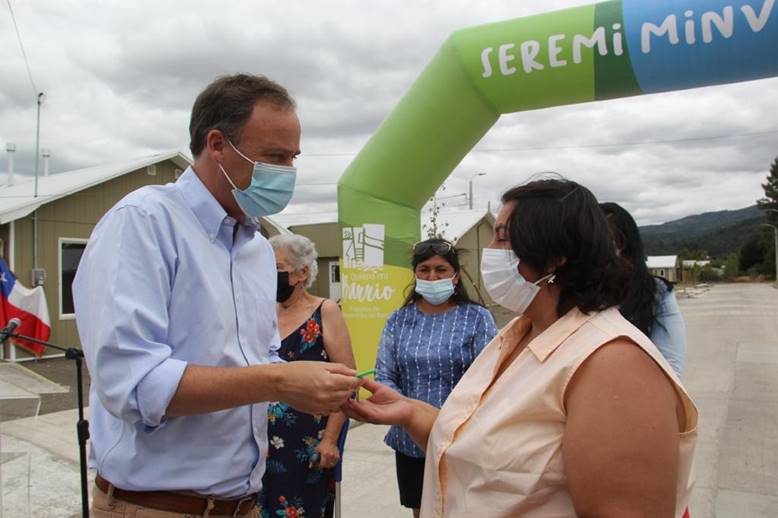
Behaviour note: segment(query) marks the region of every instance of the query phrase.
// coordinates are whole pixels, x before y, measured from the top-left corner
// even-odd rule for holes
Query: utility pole
[[[473,181],[476,177],[480,176],[484,176],[487,174],[482,172],[480,173],[476,173],[472,175],[469,181],[468,198],[468,206],[471,211],[473,208]]]
[[[775,280],[778,285],[778,229],[775,225],[769,224],[762,224],[762,226],[767,226],[773,228],[774,238],[774,242],[775,264]],[[774,209],[765,209],[764,208],[765,212],[769,212],[778,213],[778,210]]]

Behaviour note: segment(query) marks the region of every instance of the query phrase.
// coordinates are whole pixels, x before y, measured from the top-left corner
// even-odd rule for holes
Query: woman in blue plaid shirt
[[[488,310],[470,300],[460,281],[460,264],[456,248],[447,241],[435,238],[414,245],[412,263],[415,276],[414,288],[401,308],[390,315],[383,331],[379,345],[376,367],[376,380],[411,398],[422,400],[440,408],[453,388],[476,357],[497,333],[494,319]],[[402,428],[392,427],[385,438],[385,443],[395,450],[398,482],[401,504],[413,510],[417,518],[421,501],[424,464],[424,454]]]

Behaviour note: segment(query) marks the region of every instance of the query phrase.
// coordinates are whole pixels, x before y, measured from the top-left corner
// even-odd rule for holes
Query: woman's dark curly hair
[[[512,248],[518,258],[542,274],[550,273],[558,260],[563,259],[564,263],[555,269],[555,282],[561,290],[557,310],[558,316],[562,316],[574,307],[585,313],[602,310],[621,304],[628,275],[628,265],[616,253],[605,216],[593,194],[580,184],[559,177],[552,179],[540,179],[512,188],[503,194],[502,203],[517,202],[508,220],[508,234]]]
[[[437,255],[441,257],[449,263],[456,273],[460,273],[461,269],[459,258],[459,252],[455,246],[446,240],[439,238],[431,238],[417,243],[414,247],[411,262],[412,268],[415,272],[417,265]],[[450,300],[456,305],[467,304],[475,304],[467,294],[460,277],[460,281],[455,285],[453,294]],[[407,294],[404,302],[403,307],[407,306],[417,301],[422,297],[415,290],[415,276],[413,282],[406,289]],[[436,252],[435,249],[444,249],[448,247],[448,251],[442,254]]]
[[[673,290],[672,284],[665,279],[651,275],[646,265],[646,259],[643,243],[637,225],[629,212],[616,203],[608,202],[599,205],[606,215],[615,246],[623,258],[631,264],[631,275],[625,295],[620,308],[622,315],[649,337],[657,323],[656,316],[656,306],[657,292],[663,288],[668,292]]]

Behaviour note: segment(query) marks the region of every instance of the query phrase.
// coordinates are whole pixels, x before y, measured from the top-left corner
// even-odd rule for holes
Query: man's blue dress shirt
[[[185,490],[222,497],[239,497],[260,490],[267,449],[265,403],[187,417],[165,417],[165,412],[188,365],[234,367],[269,363],[280,344],[276,313],[276,269],[273,251],[254,223],[243,224],[230,217],[189,167],[175,184],[144,187],[126,196],[101,219],[91,235],[72,286],[78,328],[91,377],[90,404],[91,461],[101,475],[119,488],[130,490]]]

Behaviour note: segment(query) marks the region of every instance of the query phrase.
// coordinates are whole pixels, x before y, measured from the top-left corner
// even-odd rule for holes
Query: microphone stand
[[[10,332],[11,333],[2,333],[4,339],[12,337],[39,344],[61,351],[65,353],[65,358],[75,361],[77,380],[77,392],[78,414],[79,418],[76,426],[78,439],[80,462],[82,513],[83,518],[89,518],[88,482],[87,475],[87,467],[86,444],[89,437],[89,423],[84,417],[84,406],[82,380],[82,361],[84,357],[82,350],[74,347],[63,347],[44,341],[39,340],[31,337]]]

